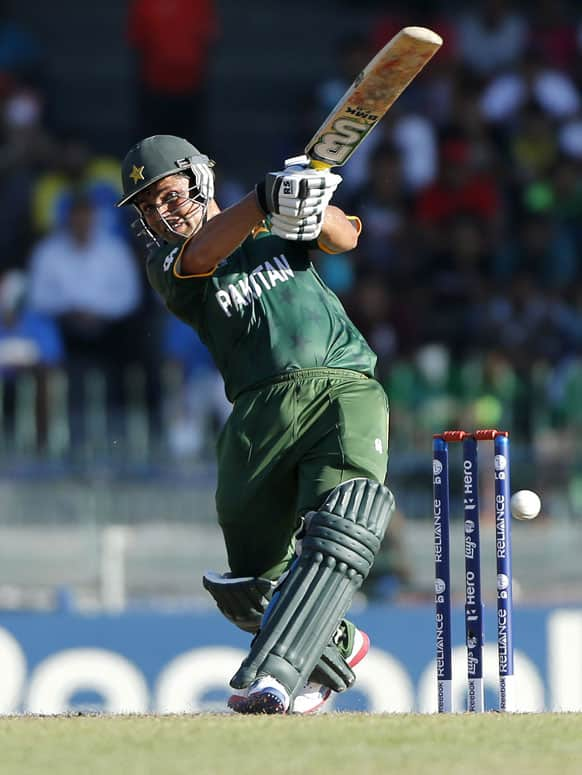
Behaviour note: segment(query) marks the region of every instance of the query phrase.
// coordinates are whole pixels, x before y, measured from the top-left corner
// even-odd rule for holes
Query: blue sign
[[[40,614],[18,613],[0,615],[0,713],[59,713],[74,710],[101,710],[117,713],[176,713],[224,709],[229,692],[228,681],[246,654],[250,638],[215,612],[198,613],[126,613],[118,615],[88,615],[68,613]],[[351,690],[335,697],[329,708],[375,712],[436,711],[436,685],[434,608],[427,606],[408,608],[372,605],[352,617],[370,635],[373,648],[356,670],[358,680]],[[514,619],[515,673],[514,681],[515,711],[582,711],[582,609],[515,609]],[[464,710],[467,690],[467,662],[461,609],[453,611],[453,708]],[[491,629],[485,632],[484,676],[487,708],[497,708],[498,668],[494,617],[489,617]]]

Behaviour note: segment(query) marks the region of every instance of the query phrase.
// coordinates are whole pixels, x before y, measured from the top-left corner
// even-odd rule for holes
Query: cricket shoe
[[[246,689],[232,695],[227,702],[228,707],[240,714],[284,714],[288,711],[290,703],[290,695],[286,688],[276,679],[271,676],[261,676]]]
[[[246,714],[309,714],[319,712],[330,697],[332,691],[329,687],[313,682],[306,683],[291,705],[287,690],[275,679],[269,676],[263,676],[252,684],[249,688],[233,692],[227,703],[228,707],[237,713]],[[339,648],[344,651],[347,664],[352,668],[359,664],[366,656],[370,647],[370,641],[368,635],[350,623],[344,622],[338,629],[340,636]]]

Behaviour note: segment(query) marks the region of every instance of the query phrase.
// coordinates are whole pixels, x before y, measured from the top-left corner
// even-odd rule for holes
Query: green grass
[[[533,714],[505,715],[491,713],[476,715],[392,715],[332,714],[313,717],[247,717],[207,714],[192,716],[156,716],[0,717],[0,774],[5,775],[220,775],[308,773],[338,775],[396,774],[491,775],[504,771],[513,775],[580,775],[582,771],[582,714]]]

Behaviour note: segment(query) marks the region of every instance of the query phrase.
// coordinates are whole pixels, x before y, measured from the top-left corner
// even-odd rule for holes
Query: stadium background
[[[582,15],[574,2],[487,0],[467,8],[457,3],[386,3],[332,0],[284,2],[167,0],[168,28],[150,42],[157,55],[139,53],[148,17],[129,17],[129,3],[109,0],[90,6],[64,0],[54,6],[5,0],[0,7],[0,500],[0,607],[6,612],[94,612],[211,610],[200,587],[201,571],[224,568],[224,554],[213,511],[213,440],[228,411],[219,381],[204,350],[188,331],[169,318],[143,282],[143,249],[132,237],[127,220],[111,208],[119,193],[119,162],[130,143],[153,131],[182,133],[217,160],[218,198],[224,207],[250,188],[262,174],[298,152],[362,65],[402,25],[432,26],[445,37],[445,48],[347,165],[337,201],[363,218],[365,231],[359,250],[347,256],[321,258],[321,270],[379,354],[379,372],[392,408],[390,482],[400,504],[397,519],[360,605],[429,606],[432,592],[430,457],[432,433],[448,427],[504,427],[512,436],[513,490],[528,488],[541,492],[543,516],[531,525],[513,524],[516,606],[580,604],[582,365]],[[490,601],[493,591],[490,449],[482,457],[485,589]],[[461,538],[456,524],[454,569],[460,596]],[[63,278],[63,252],[80,270]]]

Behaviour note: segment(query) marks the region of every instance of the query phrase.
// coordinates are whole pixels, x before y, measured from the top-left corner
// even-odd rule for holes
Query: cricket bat
[[[358,76],[304,149],[313,167],[323,169],[342,165],[346,163],[363,140],[378,123],[404,90],[421,71],[442,45],[443,41],[438,34],[426,28],[410,26],[403,29],[382,48]]]

